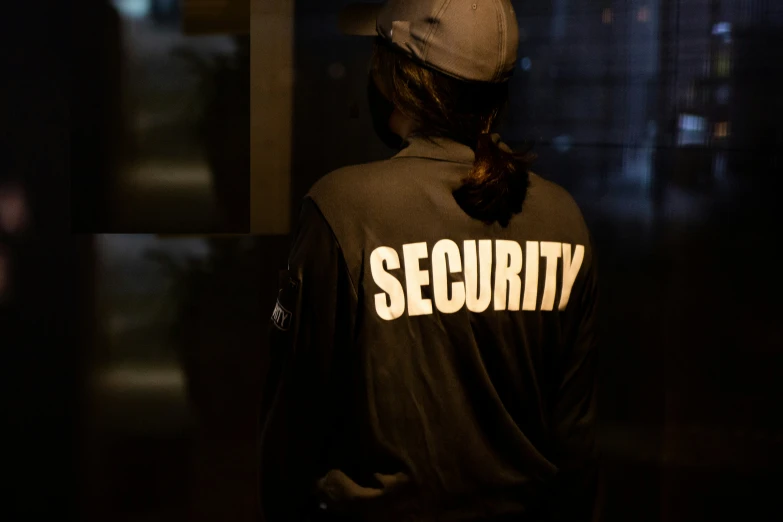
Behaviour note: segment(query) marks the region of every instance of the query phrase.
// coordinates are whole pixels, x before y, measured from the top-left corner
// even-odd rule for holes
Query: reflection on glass
[[[678,132],[678,145],[682,146],[691,145],[702,145],[706,143],[706,119],[702,116],[690,114],[681,114],[679,118]]]
[[[113,0],[113,4],[121,15],[128,18],[143,18],[149,15],[152,0]]]
[[[730,87],[727,85],[722,85],[717,88],[715,92],[715,101],[720,104],[726,104],[729,102],[730,92]]]
[[[612,23],[613,21],[613,13],[611,8],[604,8],[602,12],[602,23],[607,25]]]
[[[642,6],[637,12],[637,20],[640,22],[645,23],[649,21],[650,17],[650,12],[648,7],[644,6]]]
[[[724,122],[717,122],[715,125],[714,138],[726,138],[729,132],[728,129],[728,122],[722,121]]]
[[[121,15],[123,39],[127,57],[123,86],[131,145],[120,169],[115,208],[121,230],[160,232],[213,232],[223,227],[223,213],[215,193],[226,184],[217,179],[215,160],[242,153],[222,146],[213,137],[215,127],[224,126],[223,134],[240,143],[245,137],[235,134],[243,129],[233,122],[227,123],[214,115],[230,114],[232,106],[224,101],[229,98],[240,101],[240,95],[229,92],[237,59],[237,46],[230,35],[191,36],[184,33],[181,10],[176,0],[114,0]],[[235,171],[241,171],[241,165],[231,164]]]

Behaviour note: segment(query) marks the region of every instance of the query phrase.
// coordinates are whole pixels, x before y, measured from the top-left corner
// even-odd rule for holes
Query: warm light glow
[[[715,92],[715,101],[721,104],[726,104],[729,102],[730,94],[730,89],[728,85],[721,85]]]
[[[127,367],[107,369],[100,373],[98,383],[102,390],[123,392],[134,391],[164,391],[181,392],[185,386],[184,375],[179,367]]]
[[[684,114],[680,116],[680,129],[687,131],[700,131],[704,129],[704,118],[700,116],[692,115],[688,114]]]
[[[638,21],[643,23],[649,21],[650,14],[649,10],[645,5],[638,10],[637,15],[637,19]]]
[[[706,120],[703,116],[692,114],[681,114],[679,117],[679,129],[677,141],[679,146],[696,145],[700,145],[706,143],[709,132]]]
[[[602,23],[605,24],[611,24],[613,21],[613,12],[611,8],[604,8],[602,14]]]
[[[0,187],[0,231],[12,234],[20,233],[26,224],[28,216],[27,207],[24,194],[21,186],[15,185],[8,185],[10,186]]]
[[[716,138],[726,138],[728,135],[728,122],[719,122],[715,124],[715,129],[714,134]]]

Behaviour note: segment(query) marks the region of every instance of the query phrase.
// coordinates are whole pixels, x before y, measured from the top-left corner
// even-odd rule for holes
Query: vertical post
[[[273,235],[288,234],[290,227],[290,177],[293,122],[294,46],[294,14],[295,2],[291,0],[251,0],[251,162],[251,230],[253,234]]]

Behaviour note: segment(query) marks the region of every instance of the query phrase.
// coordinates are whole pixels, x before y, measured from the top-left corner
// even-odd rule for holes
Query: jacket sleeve
[[[281,278],[281,288],[270,325],[271,368],[267,380],[262,416],[260,460],[261,511],[268,522],[303,520],[314,506],[314,483],[326,472],[324,458],[328,442],[327,437],[332,433],[341,391],[339,382],[333,378],[336,353],[350,341],[356,296],[341,250],[329,225],[313,200],[306,198],[302,206],[298,228],[289,257],[289,266]]]
[[[560,362],[554,397],[551,403],[550,422],[553,438],[552,459],[558,469],[547,504],[548,520],[578,522],[594,519],[597,506],[599,454],[596,441],[598,334],[598,282],[595,258],[591,255],[575,316],[573,330]]]

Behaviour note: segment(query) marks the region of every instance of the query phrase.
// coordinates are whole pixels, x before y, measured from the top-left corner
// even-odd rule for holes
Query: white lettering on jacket
[[[491,304],[494,310],[553,311],[558,288],[561,290],[557,310],[566,310],[573,286],[584,260],[585,245],[545,241],[527,241],[524,246],[513,240],[465,240],[461,246],[448,238],[435,242],[430,253],[427,243],[421,242],[402,245],[402,264],[398,252],[394,248],[383,246],[374,249],[370,256],[370,269],[373,280],[381,291],[374,295],[375,311],[384,320],[395,320],[407,312],[409,316],[430,315],[434,309],[443,314],[454,313],[466,307],[469,311],[477,313],[485,311]],[[430,270],[422,269],[422,261],[430,257]],[[540,268],[544,274],[543,287],[539,293]],[[424,297],[423,289],[429,286],[432,299]],[[403,272],[405,285],[393,274]],[[453,278],[449,275],[462,273],[462,277]]]

